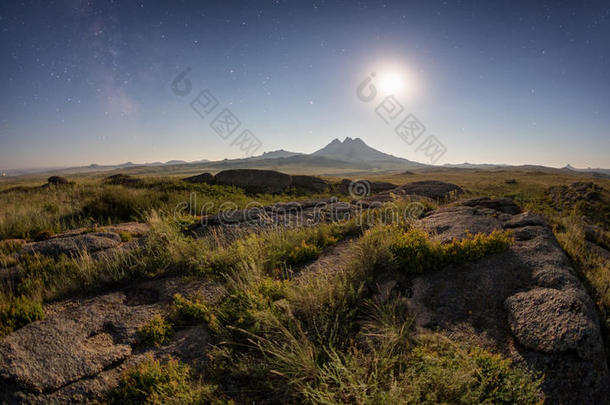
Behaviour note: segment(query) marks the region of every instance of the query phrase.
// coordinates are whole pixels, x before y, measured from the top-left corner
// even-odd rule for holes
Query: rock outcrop
[[[112,175],[104,179],[104,184],[115,185],[135,185],[140,184],[142,180],[138,178],[132,177],[132,176],[119,173],[119,174]]]
[[[327,191],[331,188],[328,183],[319,177],[302,175],[291,175],[291,187],[293,187],[298,191],[305,191],[309,192],[322,193]]]
[[[391,183],[374,181],[342,179],[339,183],[332,185],[319,177],[303,175],[291,175],[271,170],[245,169],[231,169],[221,171],[214,176],[209,173],[188,177],[182,180],[193,183],[202,183],[235,186],[241,188],[250,193],[261,193],[280,194],[288,191],[292,188],[299,192],[306,192],[321,193],[331,190],[346,195],[350,194],[357,198],[362,198],[376,196],[377,201],[389,201],[393,199],[392,195],[412,195],[421,196],[438,200],[446,198],[452,195],[456,196],[463,193],[462,189],[457,185],[440,181],[422,181],[409,183],[402,186],[397,186]],[[112,180],[108,179],[113,184],[119,184],[127,179],[122,175],[115,175]]]
[[[22,248],[21,253],[28,254],[42,254],[48,256],[57,257],[63,254],[70,256],[75,256],[83,252],[94,253],[99,251],[117,247],[121,243],[121,239],[119,235],[111,232],[94,232],[90,233],[72,236],[60,237],[53,238],[38,242],[36,242],[26,245]]]
[[[206,176],[204,181],[210,184],[229,185],[240,187],[251,193],[265,193],[278,194],[286,192],[292,188],[299,192],[307,192],[320,193],[328,191],[331,187],[328,183],[319,177],[303,175],[291,175],[271,170],[243,169],[236,169],[234,170],[223,170],[210,179],[209,174],[205,173],[200,176]],[[199,176],[194,176],[188,179],[192,179]]]
[[[215,184],[215,180],[213,175],[209,173],[202,173],[202,174],[191,176],[183,179],[183,182],[184,181],[197,184],[198,183]]]
[[[160,348],[141,347],[138,330],[153,317],[164,312],[175,293],[186,295],[197,294],[214,303],[223,293],[222,288],[214,284],[197,281],[186,282],[178,277],[149,281],[119,291],[98,296],[94,298],[69,300],[49,305],[46,310],[46,319],[25,326],[0,341],[0,403],[80,403],[103,399],[108,390],[115,386],[122,371],[145,359],[147,354],[159,357],[170,355],[195,365],[198,359],[204,360],[209,336],[205,326],[199,325],[178,332],[171,344]]]
[[[234,186],[244,188],[247,192],[256,193],[264,193],[279,194],[288,190],[292,182],[291,176],[286,174],[271,170],[233,169],[235,170],[223,170],[215,175],[215,180],[216,184]]]
[[[551,187],[547,190],[547,194],[553,204],[559,208],[568,204],[573,204],[582,200],[587,201],[599,199],[602,188],[593,182],[576,182],[566,186],[564,185]]]
[[[420,328],[444,331],[452,338],[470,344],[477,344],[510,357],[513,361],[545,376],[542,388],[550,404],[590,404],[607,403],[610,383],[598,318],[594,305],[571,265],[570,261],[557,242],[550,227],[543,217],[528,212],[520,213],[517,206],[506,199],[471,199],[458,204],[433,211],[420,220],[416,225],[427,230],[440,242],[463,238],[468,233],[489,233],[497,229],[511,229],[516,241],[507,252],[488,257],[476,262],[415,276],[407,284],[408,305]]]
[[[138,239],[147,233],[149,228],[146,224],[133,222],[93,228],[81,228],[50,236],[45,240],[23,244],[18,254],[40,254],[53,257],[58,257],[62,255],[73,257],[85,252],[94,255],[110,251],[113,249],[136,245]]]
[[[437,181],[419,181],[388,189],[389,183],[377,183],[382,185],[379,189],[383,188],[386,189],[377,193],[373,192],[358,201],[362,204],[367,204],[390,202],[396,199],[407,198],[412,196],[429,198],[435,200],[442,200],[454,196],[458,196],[464,192],[460,187],[454,184]]]
[[[356,194],[355,197],[363,197],[382,192],[396,189],[397,185],[386,182],[379,182],[364,180],[358,180],[342,179],[337,187],[339,192],[343,194]]]
[[[64,177],[60,176],[52,176],[48,178],[47,183],[50,185],[62,185],[69,184],[69,180]]]

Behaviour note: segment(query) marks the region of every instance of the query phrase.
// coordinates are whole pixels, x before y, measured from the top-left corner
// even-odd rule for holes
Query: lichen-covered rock
[[[448,242],[454,239],[461,239],[465,237],[469,234],[484,233],[490,233],[497,229],[502,229],[502,222],[497,216],[491,215],[493,211],[489,209],[485,208],[478,209],[474,207],[458,206],[440,208],[429,213],[418,223],[426,230],[442,242]]]
[[[535,288],[529,291],[518,293],[507,298],[505,302],[510,329],[519,342],[526,347],[538,351],[552,353],[560,353],[572,350],[577,352],[583,359],[590,359],[595,356],[603,355],[603,349],[600,353],[599,331],[594,310],[583,301],[582,292],[579,297],[578,290],[573,289],[561,290],[549,288]]]
[[[0,381],[5,383],[11,381],[23,391],[39,394],[55,391],[68,384],[97,374],[112,365],[125,359],[132,351],[131,345],[135,342],[137,329],[156,313],[150,308],[129,307],[123,303],[125,298],[123,294],[115,293],[96,298],[70,310],[28,325],[4,338],[0,343]]]
[[[92,228],[80,228],[49,236],[48,239],[36,242],[27,243],[21,242],[21,246],[18,250],[18,254],[39,254],[58,258],[61,254],[72,257],[85,253],[96,255],[102,253],[111,252],[119,248],[126,249],[137,247],[142,237],[149,231],[149,227],[146,223],[130,222]]]

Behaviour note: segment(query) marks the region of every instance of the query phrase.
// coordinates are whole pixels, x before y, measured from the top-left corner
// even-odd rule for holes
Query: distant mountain
[[[316,156],[304,154],[292,155],[294,156],[263,159],[255,159],[251,158],[243,159],[226,159],[222,161],[214,162],[210,162],[206,167],[212,168],[218,170],[232,168],[276,168],[288,166],[308,168],[335,168],[348,169],[369,170],[374,168],[365,162],[348,162],[332,159],[322,156]]]
[[[452,168],[475,169],[488,169],[505,168],[509,166],[505,164],[480,164],[464,162],[464,163],[457,164],[453,164],[447,163],[442,166],[445,167]]]
[[[441,167],[454,169],[477,170],[511,170],[534,171],[550,173],[562,173],[569,172],[573,174],[577,173],[597,178],[610,178],[610,169],[600,169],[602,168],[593,169],[589,168],[585,169],[581,169],[575,168],[569,164],[562,168],[556,168],[539,165],[533,165],[529,164],[523,165],[491,164],[477,164],[464,162],[460,164],[445,164]]]
[[[568,163],[563,169],[563,170],[580,172],[581,173],[588,173],[596,177],[601,177],[606,178],[610,177],[610,169],[596,168],[590,168],[582,169],[576,168],[572,166]]]
[[[353,139],[347,136],[342,143],[339,139],[335,139],[323,148],[313,153],[312,156],[320,156],[332,159],[346,162],[367,163],[401,163],[415,165],[423,167],[425,165],[405,159],[381,152],[368,146],[362,139],[358,138]]]
[[[294,156],[303,155],[302,153],[286,151],[282,149],[274,151],[266,152],[265,151],[262,155],[256,156],[251,157],[250,159],[255,160],[266,159],[285,158]]]
[[[492,171],[513,170],[571,174],[582,176],[601,178],[610,178],[610,169],[578,169],[569,164],[562,168],[556,168],[534,165],[480,164],[475,163],[445,164],[441,166],[432,166],[412,161],[385,153],[368,146],[362,139],[346,137],[343,141],[335,139],[322,148],[310,154],[292,152],[281,149],[264,153],[257,156],[216,161],[201,160],[188,162],[180,160],[171,160],[167,162],[139,163],[128,162],[116,165],[107,165],[93,164],[82,167],[64,167],[8,170],[0,170],[0,177],[27,175],[38,173],[66,174],[71,173],[87,173],[116,170],[137,173],[151,171],[157,173],[186,172],[209,169],[213,171],[234,168],[258,168],[315,171],[327,173],[339,172],[348,173],[351,169],[355,172],[372,171],[393,171],[407,173],[411,170],[437,170],[450,169],[466,171],[475,171],[479,170]]]

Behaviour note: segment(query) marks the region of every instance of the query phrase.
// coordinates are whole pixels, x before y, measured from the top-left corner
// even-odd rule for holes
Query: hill
[[[368,146],[362,139],[358,138],[353,139],[347,136],[343,142],[336,138],[326,146],[311,154],[314,156],[321,156],[337,160],[349,162],[365,162],[369,163],[376,162],[380,162],[403,163],[411,165],[425,166],[425,165],[402,158],[396,157],[392,155],[384,153]]]

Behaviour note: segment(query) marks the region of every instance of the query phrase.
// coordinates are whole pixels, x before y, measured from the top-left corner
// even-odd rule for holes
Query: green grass
[[[144,220],[153,210],[191,222],[200,214],[213,214],[222,209],[243,208],[253,201],[263,204],[269,204],[280,201],[293,200],[300,196],[294,194],[276,195],[261,194],[251,195],[236,187],[201,184],[193,184],[170,178],[153,178],[149,177],[134,185],[108,185],[96,178],[79,179],[75,185],[56,187],[44,187],[30,185],[18,187],[5,187],[0,193],[0,239],[14,238],[37,239],[74,228],[108,224],[134,220]],[[307,195],[307,198],[326,198],[329,194]]]
[[[416,403],[440,401],[451,403],[538,403],[541,397],[538,378],[510,365],[509,361],[485,351],[470,351],[434,336],[435,345],[430,346],[429,339],[418,335],[413,329],[413,322],[400,297],[387,291],[384,299],[376,295],[377,274],[392,268],[396,272],[433,270],[443,265],[475,259],[507,249],[512,240],[507,234],[476,235],[466,240],[440,245],[428,239],[427,235],[410,229],[407,223],[376,226],[367,230],[354,246],[352,261],[345,270],[323,273],[299,283],[273,278],[261,264],[251,262],[236,270],[227,283],[229,293],[219,305],[206,308],[206,314],[213,312],[218,323],[213,329],[219,342],[226,342],[213,350],[207,373],[220,388],[237,385],[247,392],[258,392],[280,403]],[[424,269],[405,267],[403,260],[430,248],[435,259],[427,261]],[[229,397],[239,402],[257,398],[237,394]],[[416,249],[406,250],[407,244],[413,244]]]
[[[319,254],[323,248],[350,234],[361,231],[355,221],[337,224],[323,224],[315,228],[267,230],[240,232],[214,233],[206,237],[196,239],[183,233],[179,224],[171,218],[163,217],[153,211],[147,219],[151,229],[145,238],[143,245],[130,250],[121,250],[97,260],[86,254],[75,257],[62,256],[54,258],[37,255],[23,255],[18,258],[0,255],[1,262],[17,266],[18,274],[17,280],[5,279],[0,284],[1,302],[9,302],[19,296],[46,301],[50,301],[78,293],[85,293],[109,286],[123,284],[135,279],[156,277],[169,274],[207,276],[223,280],[232,274],[241,263],[254,261],[264,267],[268,273],[277,276],[289,273],[291,267],[300,264],[302,260],[314,258],[311,251],[305,255],[301,250],[304,242],[307,246],[316,246],[315,253]]]

